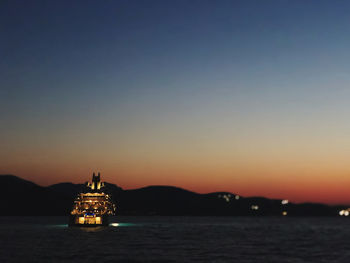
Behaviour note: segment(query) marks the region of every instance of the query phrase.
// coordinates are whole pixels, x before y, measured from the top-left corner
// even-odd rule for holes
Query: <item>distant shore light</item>
[[[341,216],[349,216],[350,214],[350,208],[347,209],[341,210],[340,209],[339,214]]]
[[[286,199],[281,201],[282,205],[285,205],[289,203],[290,202]]]
[[[251,208],[253,210],[258,210],[259,208],[259,206],[257,205],[252,205]]]

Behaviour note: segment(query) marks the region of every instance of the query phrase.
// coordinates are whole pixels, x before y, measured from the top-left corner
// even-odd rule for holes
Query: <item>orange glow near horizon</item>
[[[348,187],[350,180],[347,175],[339,166],[338,169],[325,169],[324,164],[317,169],[309,166],[304,163],[294,167],[293,171],[285,172],[282,164],[274,166],[265,166],[256,162],[250,166],[236,163],[224,166],[221,162],[221,170],[219,165],[205,164],[194,164],[185,166],[178,164],[160,166],[151,162],[134,164],[130,163],[116,162],[115,167],[104,164],[104,169],[99,170],[95,168],[90,170],[72,166],[74,165],[62,167],[51,165],[47,168],[39,165],[18,168],[10,167],[6,171],[2,166],[1,173],[10,173],[44,186],[62,182],[83,183],[90,180],[92,172],[100,171],[103,181],[116,184],[124,189],[133,189],[153,185],[169,185],[200,193],[206,193],[223,191],[238,194],[242,196],[260,196],[279,199],[287,199],[293,202],[315,202],[331,204],[350,204]],[[28,172],[30,167],[33,172]]]

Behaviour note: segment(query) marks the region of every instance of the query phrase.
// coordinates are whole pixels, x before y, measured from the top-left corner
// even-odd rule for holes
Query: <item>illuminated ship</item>
[[[104,183],[100,181],[100,173],[96,176],[94,172],[92,178],[92,183],[86,183],[86,191],[78,194],[74,202],[69,221],[69,226],[108,226],[108,216],[115,214],[115,205],[112,201],[110,196],[100,189],[105,187]]]

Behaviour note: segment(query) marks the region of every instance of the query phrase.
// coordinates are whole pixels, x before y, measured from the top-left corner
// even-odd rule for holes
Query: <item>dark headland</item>
[[[344,206],[333,206],[322,204],[311,203],[295,204],[281,200],[258,197],[245,197],[239,196],[233,193],[223,192],[218,192],[206,194],[200,194],[183,189],[170,186],[150,186],[138,189],[130,190],[124,190],[120,187],[116,185],[106,183],[106,191],[112,195],[117,207],[117,215],[153,215],[176,216],[282,216],[283,214],[289,216],[338,216],[340,210],[348,208]],[[0,215],[4,216],[21,215],[33,216],[42,215],[69,215],[73,201],[77,193],[84,188],[84,184],[62,183],[56,184],[46,187],[40,186],[34,183],[20,178],[13,175],[0,175],[0,184],[2,189],[0,193],[1,200],[0,205]]]

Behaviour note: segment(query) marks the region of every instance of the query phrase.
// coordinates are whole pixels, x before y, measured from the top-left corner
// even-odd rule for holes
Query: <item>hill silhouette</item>
[[[346,208],[342,206],[330,206],[322,204],[314,204],[310,203],[298,204],[289,203],[287,204],[282,204],[282,200],[263,198],[264,197],[242,197],[232,193],[222,192],[218,192],[206,194],[200,194],[176,187],[170,186],[151,186],[130,190],[124,190],[120,187],[114,184],[106,183],[105,191],[111,194],[117,206],[117,215],[166,215],[170,216],[174,215],[191,216],[280,216],[285,211],[290,216],[337,216],[340,209]],[[71,209],[74,199],[79,192],[86,190],[84,184],[62,183],[56,184],[46,187],[41,186],[13,175],[0,175],[0,184],[3,188],[0,192],[0,215],[68,215]]]

